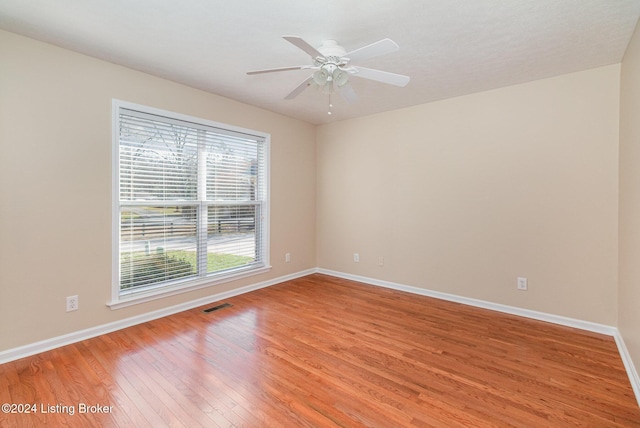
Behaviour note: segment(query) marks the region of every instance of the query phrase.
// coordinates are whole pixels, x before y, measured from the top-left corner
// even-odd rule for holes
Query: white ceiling
[[[292,0],[181,0],[0,0],[0,28],[24,35],[243,102],[317,124],[380,112],[620,62],[640,15],[640,0],[330,0],[314,1]],[[410,84],[402,88],[363,79],[350,79],[360,100],[350,104],[337,96],[333,97],[333,115],[327,115],[328,96],[310,87],[294,100],[284,100],[285,96],[311,73],[303,70],[247,76],[249,70],[309,64],[309,56],[283,39],[281,35],[297,35],[318,48],[325,39],[334,39],[348,51],[389,37],[401,47],[399,51],[357,64],[410,76]]]

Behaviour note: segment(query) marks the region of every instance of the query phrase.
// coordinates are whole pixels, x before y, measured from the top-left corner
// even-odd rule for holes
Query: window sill
[[[267,266],[249,270],[239,273],[231,273],[225,276],[215,278],[204,278],[184,284],[178,284],[157,289],[137,292],[129,295],[114,298],[106,304],[112,310],[119,309],[139,304],[200,289],[244,278],[268,272],[271,270],[271,266]]]

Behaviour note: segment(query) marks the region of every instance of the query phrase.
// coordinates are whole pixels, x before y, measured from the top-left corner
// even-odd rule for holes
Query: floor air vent
[[[216,311],[224,308],[233,306],[234,305],[227,303],[225,303],[203,310],[203,312],[208,313]]]

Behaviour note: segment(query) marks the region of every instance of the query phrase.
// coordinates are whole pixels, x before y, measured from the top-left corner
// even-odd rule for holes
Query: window
[[[138,300],[203,286],[261,272],[268,268],[268,135],[114,100],[114,280],[111,307],[117,306],[124,301]]]

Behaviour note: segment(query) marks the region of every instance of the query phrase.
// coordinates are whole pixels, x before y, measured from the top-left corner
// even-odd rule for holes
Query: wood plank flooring
[[[478,427],[493,426],[538,427],[590,426],[595,427],[640,426],[640,412],[613,338],[601,335],[317,274],[225,300],[233,306],[206,314],[198,308],[0,366],[0,403],[35,405],[31,414],[0,413],[0,427],[34,426],[203,427]]]

